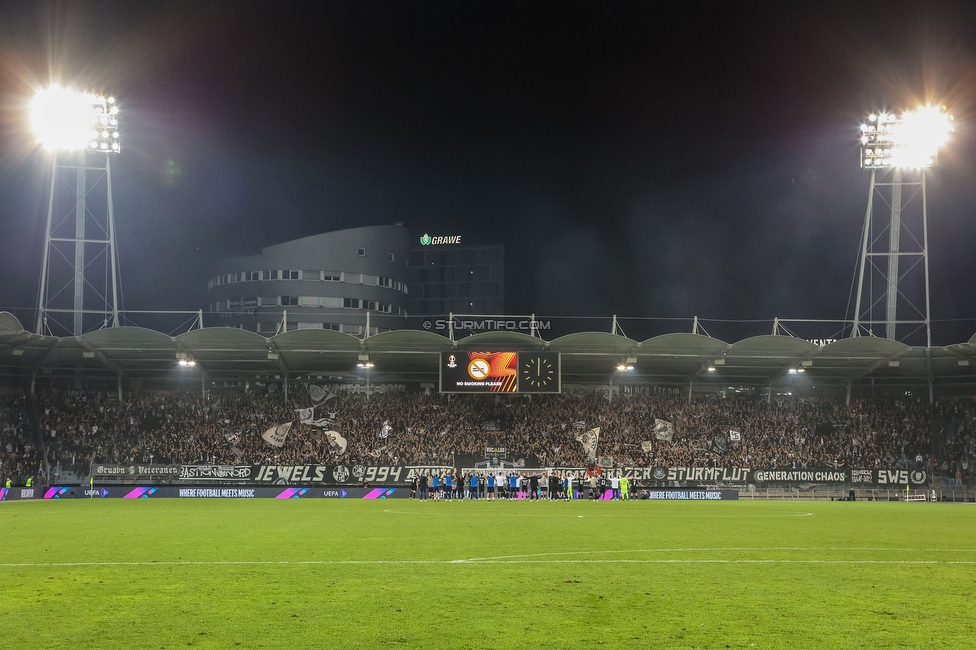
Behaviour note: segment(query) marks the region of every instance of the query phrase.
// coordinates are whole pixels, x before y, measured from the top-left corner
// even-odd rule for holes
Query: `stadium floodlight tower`
[[[869,193],[860,253],[859,272],[852,336],[875,336],[875,325],[883,325],[885,338],[896,340],[897,326],[912,326],[909,336],[924,327],[927,347],[931,347],[931,332],[927,218],[925,172],[935,162],[939,149],[946,144],[953,130],[952,118],[943,107],[922,106],[898,115],[891,113],[872,114],[861,128],[861,168],[871,172]],[[889,219],[873,219],[875,193],[890,207]],[[908,311],[908,318],[897,319],[899,306]],[[907,268],[900,267],[901,258],[906,258]],[[879,296],[873,295],[877,283]],[[883,241],[887,229],[887,246]]]
[[[113,206],[110,157],[120,152],[119,112],[114,98],[53,86],[37,92],[31,103],[31,124],[38,143],[52,154],[51,180],[35,332],[39,334],[65,332],[79,336],[87,330],[119,325],[118,295],[119,289],[114,210]],[[70,314],[70,326],[66,323]]]

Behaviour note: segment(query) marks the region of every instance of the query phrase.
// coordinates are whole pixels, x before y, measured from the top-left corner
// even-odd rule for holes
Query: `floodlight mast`
[[[119,289],[115,223],[110,161],[111,155],[120,152],[119,110],[114,98],[69,90],[55,86],[38,92],[31,103],[31,122],[38,143],[52,154],[51,181],[35,330],[37,334],[69,332],[76,337],[86,332],[86,324],[94,325],[93,315],[101,316],[98,328],[119,326],[118,293]],[[85,309],[86,295],[101,304],[99,309]],[[100,257],[104,257],[105,270],[99,275],[94,264]],[[71,314],[70,327],[57,318]],[[86,260],[86,254],[95,248],[95,254]],[[70,304],[68,298],[68,286],[72,287]],[[69,180],[70,170],[74,170],[74,180]],[[95,215],[104,209],[104,217]],[[89,199],[97,205],[93,209]]]
[[[914,332],[924,325],[927,347],[931,347],[930,295],[925,170],[934,164],[940,148],[947,143],[953,130],[951,117],[943,107],[924,106],[900,115],[885,112],[870,115],[861,128],[860,151],[861,167],[871,172],[867,207],[862,240],[852,336],[874,336],[874,326],[883,324],[886,338],[897,341],[898,325],[914,325]],[[873,216],[875,192],[882,193],[881,188],[890,188],[890,195],[881,198],[890,205],[887,250],[875,250],[875,244],[881,242],[885,223],[877,237]],[[916,304],[918,298],[913,291],[899,291],[899,279],[922,263],[924,279],[924,306]],[[920,233],[913,233],[904,222],[903,209],[917,197],[921,198]],[[864,299],[865,283],[872,291],[875,277],[884,288],[884,297]],[[898,320],[899,297],[904,306],[911,309],[913,318]],[[901,238],[903,228],[908,230],[910,241],[916,245],[909,250],[903,250]],[[911,264],[904,273],[898,264],[903,256]],[[884,320],[873,316],[884,302]],[[887,264],[876,264],[874,258],[887,258]],[[905,188],[912,192],[907,201],[903,200]]]

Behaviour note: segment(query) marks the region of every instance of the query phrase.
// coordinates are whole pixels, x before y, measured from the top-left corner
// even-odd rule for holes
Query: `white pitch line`
[[[527,559],[496,560],[486,559],[458,560],[367,560],[303,561],[216,561],[96,562],[28,563],[0,563],[0,567],[11,568],[47,568],[141,566],[270,566],[349,565],[437,565],[460,564],[478,565],[493,564],[598,564],[611,563],[634,564],[810,564],[865,565],[976,565],[976,561],[912,560],[835,560],[813,559],[617,559]]]
[[[697,548],[628,549],[590,550],[492,556],[462,560],[457,560],[453,562],[481,562],[537,558],[558,556],[583,555],[623,554],[634,553],[674,553],[751,551],[768,552],[788,551],[793,552],[817,551],[832,552],[868,551],[897,552],[941,552],[976,553],[976,549],[940,549],[861,547],[766,547],[762,548],[752,547],[705,547]]]
[[[112,561],[21,563],[0,563],[0,567],[25,567],[142,566],[274,566],[365,565],[509,564],[602,563],[667,564],[734,564],[739,563],[798,564],[901,564],[909,565],[948,564],[973,565],[976,561],[952,560],[888,560],[854,559],[752,558],[674,558],[652,559],[617,558],[590,559],[586,558],[560,559],[569,556],[652,553],[755,552],[856,552],[860,551],[881,552],[910,552],[975,553],[975,549],[848,547],[701,547],[697,548],[625,549],[553,552],[482,557],[447,560],[289,560],[273,561],[251,560],[229,561]]]

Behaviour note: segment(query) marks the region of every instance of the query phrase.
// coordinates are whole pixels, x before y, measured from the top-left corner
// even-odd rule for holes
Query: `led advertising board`
[[[440,392],[445,393],[561,393],[561,368],[559,352],[513,352],[509,351],[491,352],[456,352],[441,353],[440,374]]]

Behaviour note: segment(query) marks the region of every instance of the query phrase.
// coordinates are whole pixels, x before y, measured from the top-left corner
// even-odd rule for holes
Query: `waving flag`
[[[338,451],[340,455],[345,453],[347,446],[347,440],[342,435],[335,431],[330,430],[324,432],[328,439],[331,448]]]
[[[276,447],[282,447],[289,432],[292,426],[292,422],[271,426],[261,437],[269,444]]]
[[[673,438],[673,425],[671,422],[664,420],[655,418],[655,423],[654,428],[655,436],[658,440],[667,441],[671,441]]]
[[[596,462],[596,452],[599,440],[600,428],[599,427],[583,432],[575,433],[575,439],[580,442],[587,456],[588,460]]]

